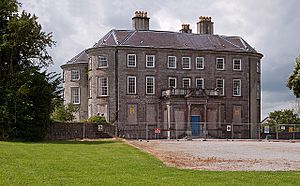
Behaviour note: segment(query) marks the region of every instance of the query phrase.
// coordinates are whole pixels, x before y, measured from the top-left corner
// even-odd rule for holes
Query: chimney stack
[[[214,33],[214,31],[213,22],[211,21],[211,17],[200,16],[199,18],[199,22],[197,24],[197,33],[200,34],[208,34],[213,35]]]
[[[147,12],[141,11],[136,11],[133,18],[132,19],[132,30],[149,30],[149,19],[151,18],[147,17]]]
[[[182,29],[179,31],[182,33],[192,33],[192,29],[190,29],[190,25],[188,24],[182,24]]]

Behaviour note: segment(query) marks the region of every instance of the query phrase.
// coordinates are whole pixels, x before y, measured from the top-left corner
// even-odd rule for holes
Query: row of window
[[[98,62],[97,67],[99,68],[103,68],[108,67],[108,59],[106,55],[99,55],[98,58]],[[128,54],[127,57],[127,67],[136,67],[137,63],[137,61],[136,54]],[[177,57],[175,56],[168,56],[168,60],[167,67],[171,69],[176,69],[177,67]],[[149,68],[155,68],[155,55],[146,55],[146,67]],[[190,69],[192,68],[191,61],[191,57],[182,57],[182,69]],[[225,59],[223,58],[216,58],[216,69],[219,70],[225,70]],[[195,60],[196,63],[195,68],[198,69],[204,69],[204,57],[196,57]],[[235,70],[239,71],[242,69],[241,64],[241,59],[233,59],[233,70]],[[89,60],[89,69],[92,69],[92,61],[90,57]],[[260,72],[260,64],[261,63],[257,62],[257,72]]]
[[[98,96],[108,96],[108,79],[105,77],[100,77],[97,79],[98,83]],[[137,80],[136,76],[127,76],[127,94],[137,94]],[[153,76],[146,76],[145,86],[146,94],[153,95],[155,94],[155,77]],[[239,79],[233,79],[233,96],[241,96],[241,80]],[[224,95],[224,79],[218,78],[220,79],[216,79],[216,88],[220,91],[220,95]],[[177,88],[177,78],[175,77],[169,77],[168,80],[168,87],[171,88]],[[195,87],[205,89],[204,78],[196,78],[195,81]],[[182,88],[190,88],[192,87],[191,82],[191,78],[182,78]],[[89,97],[93,96],[92,95],[92,82],[93,81],[89,80]]]

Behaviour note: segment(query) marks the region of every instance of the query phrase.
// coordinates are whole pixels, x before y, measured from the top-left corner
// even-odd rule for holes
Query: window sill
[[[96,69],[98,70],[99,69],[107,69],[108,67],[109,66],[105,66],[101,67],[97,67]]]
[[[110,96],[107,95],[98,95],[97,98],[106,98]]]

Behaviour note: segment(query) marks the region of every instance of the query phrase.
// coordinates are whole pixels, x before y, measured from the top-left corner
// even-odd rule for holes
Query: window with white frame
[[[182,81],[182,87],[185,88],[190,88],[191,86],[191,78],[183,78]]]
[[[176,88],[177,86],[176,87],[177,82],[176,84],[177,78],[175,77],[169,77],[168,82],[169,80],[168,85],[169,83],[169,88]]]
[[[168,68],[176,68],[176,56],[168,56]]]
[[[240,71],[241,69],[241,59],[233,59],[233,70],[236,70]]]
[[[224,95],[224,79],[216,79],[216,88],[219,92],[220,95]]]
[[[260,84],[258,81],[257,86],[256,90],[257,88],[256,92],[257,90],[256,95],[257,99],[261,99],[261,92],[260,88]]]
[[[97,67],[100,68],[108,67],[108,59],[106,55],[99,55],[98,58],[98,63]]]
[[[92,70],[92,57],[89,57],[88,62],[88,69],[91,70]]]
[[[88,85],[89,91],[89,98],[92,98],[92,79],[93,78],[89,79],[89,87]]]
[[[79,80],[80,78],[80,71],[78,69],[74,69],[72,70],[71,71],[71,80]]]
[[[219,70],[224,70],[224,58],[216,58],[216,69]]]
[[[98,95],[101,96],[107,96],[108,94],[108,81],[107,77],[99,77],[98,80]]]
[[[74,104],[80,104],[80,88],[78,87],[71,87],[71,103]]]
[[[136,67],[136,54],[128,54],[127,57],[127,67]]]
[[[204,89],[204,79],[202,78],[196,78],[196,88]]]
[[[182,57],[182,69],[191,69],[191,58],[189,57]]]
[[[146,79],[146,94],[155,94],[155,77],[153,76],[147,76]]]
[[[241,80],[239,79],[233,79],[233,96],[241,96]]]
[[[196,69],[204,69],[204,57],[196,57]]]
[[[154,68],[155,66],[155,55],[146,55],[146,67],[150,68]]]
[[[127,79],[127,93],[130,94],[136,94],[136,76],[128,76]]]
[[[257,63],[257,73],[260,73],[261,69],[260,62],[259,60]]]

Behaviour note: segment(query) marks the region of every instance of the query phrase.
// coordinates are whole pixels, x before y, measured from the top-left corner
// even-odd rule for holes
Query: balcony
[[[205,97],[209,96],[213,97],[220,96],[220,94],[219,90],[215,89],[217,90],[202,89],[194,88],[182,89],[178,89],[170,88],[172,89],[163,90],[162,93],[162,97]]]

